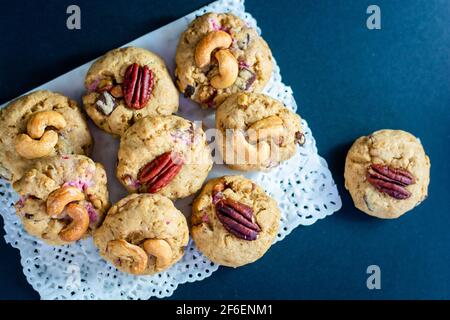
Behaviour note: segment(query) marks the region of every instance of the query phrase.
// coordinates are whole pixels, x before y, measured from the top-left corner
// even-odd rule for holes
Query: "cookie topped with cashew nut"
[[[25,173],[22,178],[16,181],[13,186],[20,197],[15,206],[16,212],[21,220],[26,231],[30,234],[52,245],[61,245],[71,243],[87,236],[100,225],[109,206],[106,174],[102,165],[85,156],[79,155],[63,155],[40,160],[35,163],[34,168]]]
[[[242,91],[257,92],[262,91],[272,74],[273,65],[271,52],[267,44],[258,34],[256,30],[249,26],[242,20],[236,16],[226,13],[208,13],[195,19],[181,37],[178,44],[176,55],[176,82],[180,91],[187,97],[197,102],[204,108],[215,108],[228,94]]]
[[[430,179],[430,158],[426,155],[420,140],[411,134],[401,130],[392,130],[387,129],[377,131],[367,136],[360,137],[354,142],[347,155],[345,165],[345,188],[349,191],[355,205],[359,209],[369,215],[385,219],[394,219],[413,209],[427,198]]]
[[[163,271],[181,259],[184,253],[184,247],[188,245],[189,233],[186,219],[182,213],[176,209],[170,199],[157,194],[132,194],[122,199],[111,207],[102,225],[94,234],[94,243],[98,248],[101,256],[109,261],[121,271],[137,275],[148,275]]]
[[[133,47],[126,47],[110,51],[93,63],[86,76],[85,85],[87,92],[83,98],[83,103],[87,113],[97,126],[103,130],[116,136],[122,135],[128,127],[141,118],[150,115],[169,115],[174,113],[178,110],[179,96],[166,67],[164,60],[157,55],[145,49]]]
[[[278,232],[280,217],[280,211],[275,200],[266,194],[263,189],[252,181],[242,176],[225,176],[208,181],[193,203],[191,222],[191,233],[196,247],[212,261],[219,264],[232,267],[238,267],[253,262],[262,257],[272,244]]]
[[[89,155],[92,147],[92,138],[87,125],[86,120],[76,102],[60,94],[47,91],[36,91],[19,98],[0,110],[0,177],[13,181],[19,179],[25,171],[32,167],[37,160],[63,154],[84,154]]]
[[[300,116],[287,109],[282,103],[264,94],[252,93],[236,93],[229,96],[216,110],[216,127],[220,134],[216,140],[224,162],[232,169],[247,171],[267,171],[293,156],[297,149],[297,145],[303,145],[305,137],[302,131]]]
[[[177,116],[167,116],[147,117],[140,120],[130,127],[121,138],[118,155],[117,176],[120,182],[126,187],[129,192],[138,192],[159,193],[172,199],[183,198],[188,196],[199,190],[212,167],[212,161],[211,152],[207,144],[205,134],[200,126],[190,121]]]

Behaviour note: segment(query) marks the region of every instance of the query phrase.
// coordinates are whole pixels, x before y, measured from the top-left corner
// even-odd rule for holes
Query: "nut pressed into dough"
[[[370,135],[358,138],[354,143],[347,154],[345,166],[345,187],[350,193],[356,207],[369,215],[381,218],[390,219],[397,218],[418,205],[427,197],[430,178],[430,161],[424,150],[420,141],[410,133],[400,130],[379,130]],[[367,181],[367,172],[372,163],[406,170],[414,176],[414,183],[405,187],[411,194],[409,198],[400,200],[392,197],[385,193],[378,191],[372,184]]]
[[[116,136],[122,135],[128,127],[138,120],[149,115],[169,115],[175,113],[178,109],[179,95],[166,67],[164,60],[157,55],[145,49],[133,47],[118,48],[110,51],[93,63],[86,76],[85,85],[87,92],[83,99],[83,103],[87,113],[97,126],[103,130]],[[113,99],[114,107],[111,113],[107,115],[97,106],[97,101],[102,98],[102,93],[97,92],[101,81],[110,80],[116,85],[122,86],[124,78],[125,72],[130,65],[136,63],[140,66],[147,66],[152,71],[154,85],[149,100],[143,108],[138,110],[130,108],[127,106],[123,98],[115,98],[110,95],[108,98]]]
[[[42,239],[47,243],[53,245],[61,245],[69,243],[60,238],[59,234],[63,228],[70,223],[66,218],[51,218],[47,211],[46,203],[50,193],[62,187],[69,186],[78,188],[86,198],[77,203],[86,208],[89,215],[90,222],[87,234],[91,233],[101,224],[106,211],[109,207],[106,173],[102,165],[85,156],[79,155],[67,155],[65,156],[57,156],[35,162],[34,168],[25,173],[22,178],[13,184],[14,189],[20,196],[19,201],[15,204],[16,212],[23,224],[25,229],[29,234]]]
[[[216,128],[220,131],[220,136],[217,142],[225,163],[232,169],[245,171],[254,170],[267,171],[293,156],[297,150],[297,144],[303,142],[304,137],[301,126],[301,120],[300,116],[290,111],[280,102],[266,95],[257,93],[236,93],[229,96],[216,110]],[[251,133],[255,133],[254,126],[264,123],[265,128],[262,130],[268,133],[270,138],[250,143]],[[281,127],[281,131],[277,128]]]
[[[15,181],[21,177],[25,171],[33,167],[37,160],[43,159],[43,158],[29,159],[25,159],[16,152],[15,145],[16,138],[21,134],[27,134],[27,125],[30,118],[38,112],[47,111],[55,111],[63,116],[66,124],[64,128],[57,130],[58,136],[58,141],[50,154],[44,158],[46,158],[58,155],[67,154],[84,154],[89,155],[92,147],[93,141],[84,116],[76,102],[60,94],[47,91],[36,91],[16,99],[4,108],[0,110],[0,176],[8,180]],[[51,126],[48,130],[52,130]]]
[[[145,187],[139,183],[139,174],[142,168],[163,154],[172,151],[180,153],[184,161],[182,168],[170,183],[157,192],[172,199],[183,198],[188,196],[199,190],[212,167],[212,159],[205,135],[201,127],[197,127],[193,122],[180,117],[171,115],[167,116],[147,117],[140,120],[130,127],[121,138],[118,156],[117,176],[120,182],[126,187],[129,192],[145,192]]]
[[[250,180],[242,176],[226,176],[208,181],[192,205],[191,232],[194,241],[198,249],[212,261],[219,264],[232,267],[238,267],[255,261],[262,257],[271,246],[278,232],[280,220],[280,211],[275,200],[268,196],[263,189]],[[228,232],[218,218],[216,212],[212,197],[213,193],[213,189],[218,183],[222,183],[226,186],[223,192],[223,196],[232,200],[237,201],[252,208],[255,221],[259,226],[261,230],[257,239],[253,241],[249,241],[241,239]]]
[[[243,20],[229,13],[206,13],[193,21],[181,36],[178,45],[176,55],[176,80],[179,90],[186,96],[199,103],[203,108],[216,107],[230,93],[246,91],[255,92],[261,92],[271,76],[273,67],[272,54],[267,44],[258,34],[256,30],[246,24]],[[219,74],[219,65],[213,51],[210,63],[200,68],[196,65],[195,56],[196,47],[207,34],[218,30],[223,31],[231,35],[232,40],[230,48],[222,49],[230,52],[237,59],[239,68],[237,78],[231,86],[219,89],[214,88],[211,84],[211,80]]]
[[[163,268],[158,268],[156,256],[148,255],[148,260],[144,270],[138,274],[147,275],[162,271],[166,269],[181,259],[184,253],[184,247],[188,245],[189,235],[186,219],[182,213],[176,209],[172,202],[166,197],[156,194],[132,194],[122,199],[112,206],[107,215],[103,224],[94,234],[94,243],[98,248],[101,256],[116,266],[119,270],[129,273],[134,273],[131,269],[131,265],[135,261],[130,261],[131,257],[125,257],[119,258],[112,255],[108,249],[108,245],[111,241],[120,240],[125,241],[134,246],[138,246],[137,250],[144,249],[144,241],[151,239],[163,240],[169,245],[171,254],[168,258],[168,264]]]

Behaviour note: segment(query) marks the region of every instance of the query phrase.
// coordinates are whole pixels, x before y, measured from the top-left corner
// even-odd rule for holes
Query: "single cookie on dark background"
[[[36,162],[34,168],[25,173],[22,178],[12,185],[20,197],[19,201],[15,204],[16,212],[28,233],[43,240],[47,243],[53,245],[61,245],[70,243],[87,236],[100,225],[109,206],[106,174],[102,165],[85,156],[79,155],[64,155],[45,159]]]
[[[267,171],[292,157],[297,151],[297,145],[302,145],[305,141],[305,136],[302,129],[300,116],[292,112],[277,100],[262,93],[233,93],[216,109],[216,127],[221,133],[216,140],[224,161],[231,169],[247,171]]]
[[[84,116],[76,102],[58,93],[47,91],[35,91],[13,101],[0,111],[0,176],[8,180],[14,181],[20,178],[28,169],[32,168],[37,160],[64,154],[90,154],[93,141]]]
[[[212,161],[211,152],[207,144],[206,137],[201,127],[197,127],[193,122],[177,116],[166,116],[146,117],[140,120],[130,127],[121,138],[118,155],[117,176],[120,182],[126,187],[129,192],[141,192],[158,193],[173,199],[186,197],[198,191],[202,185],[212,167]]]
[[[94,233],[94,243],[98,248],[101,256],[109,261],[121,271],[138,275],[148,275],[163,271],[171,266],[181,259],[184,253],[184,247],[188,245],[189,233],[186,218],[173,204],[168,198],[157,194],[132,194],[120,200],[110,208],[102,226]]]
[[[83,103],[87,113],[99,128],[116,136],[122,135],[128,127],[138,120],[149,115],[169,115],[174,113],[178,110],[179,96],[162,58],[155,54],[145,49],[133,47],[125,47],[110,51],[93,63],[86,76],[85,85],[87,92],[83,99]]]
[[[252,181],[242,176],[224,176],[207,182],[193,203],[191,222],[191,234],[198,249],[213,262],[230,267],[238,267],[255,261],[262,257],[271,246],[278,232],[280,220],[280,211],[275,200],[266,194],[263,189]]]
[[[350,193],[356,207],[369,215],[381,218],[390,219],[397,218],[418,205],[427,197],[430,178],[430,161],[424,150],[420,140],[411,134],[401,130],[379,130],[368,136],[364,136],[357,139],[348,152],[345,165],[345,187]]]
[[[272,54],[266,42],[258,35],[257,31],[249,26],[240,18],[228,13],[208,13],[195,19],[181,36],[176,53],[176,82],[179,89],[185,96],[200,104],[204,108],[214,108],[222,102],[225,97],[231,93],[244,91],[261,92],[271,77],[273,67]]]

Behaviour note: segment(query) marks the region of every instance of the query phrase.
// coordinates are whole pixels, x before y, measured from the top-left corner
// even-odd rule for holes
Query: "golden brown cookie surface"
[[[302,132],[300,116],[290,111],[280,102],[266,95],[254,93],[237,93],[229,96],[216,110],[216,127],[221,134],[217,140],[224,162],[233,169],[246,171],[255,170],[267,171],[293,156],[297,149],[297,144],[303,143],[305,138]]]
[[[21,197],[15,206],[17,214],[21,220],[26,231],[52,245],[60,245],[70,243],[88,235],[100,225],[106,211],[109,207],[106,173],[102,165],[93,161],[88,157],[80,155],[69,155],[65,156],[58,156],[42,160],[35,163],[34,168],[25,173],[22,178],[15,182],[12,186]]]
[[[184,253],[184,247],[188,244],[189,234],[186,220],[183,214],[175,208],[172,202],[166,197],[156,194],[132,194],[122,199],[111,207],[103,224],[94,234],[94,243],[99,249],[101,256],[112,263],[121,271],[133,274],[152,274],[165,270],[181,259]]]
[[[60,94],[47,91],[36,91],[17,99],[0,111],[0,176],[12,181],[19,179],[25,171],[32,167],[37,160],[58,155],[73,154],[90,154],[93,141],[87,125],[86,120],[76,102]]]
[[[408,132],[397,130],[379,130],[368,136],[361,137],[355,141],[347,155],[345,166],[345,187],[350,193],[357,208],[368,214],[376,217],[390,219],[399,217],[419,204],[427,197],[430,174],[430,161],[418,139]]]
[[[215,107],[230,93],[246,91],[255,92],[261,92],[271,76],[273,65],[271,52],[266,42],[260,37],[256,31],[239,18],[231,14],[217,13],[207,13],[193,21],[182,35],[177,48],[176,59],[176,75],[178,88],[184,95],[201,104],[202,108]]]
[[[278,232],[280,216],[280,211],[276,202],[265,193],[263,189],[250,180],[240,176],[225,176],[208,181],[194,202],[192,207],[191,232],[194,241],[198,249],[212,261],[219,264],[232,267],[238,267],[253,262],[262,257],[272,244]]]
[[[199,190],[212,167],[212,159],[203,130],[192,122],[177,116],[145,117],[128,129],[121,139],[118,155],[117,177],[124,186],[131,192],[143,192],[158,193],[173,199],[182,198],[190,195]]]
[[[179,95],[174,85],[164,62],[159,56],[145,49],[133,47],[127,47],[112,50],[93,63],[86,76],[85,85],[87,92],[83,99],[83,103],[87,113],[97,126],[107,132],[117,136],[122,135],[128,127],[138,120],[149,115],[170,115],[178,110]]]

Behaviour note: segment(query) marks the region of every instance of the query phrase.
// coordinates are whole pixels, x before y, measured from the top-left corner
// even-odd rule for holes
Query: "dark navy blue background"
[[[346,298],[369,299],[450,298],[450,225],[449,200],[450,172],[449,168],[450,116],[450,0],[337,0],[267,1],[247,0],[246,7],[255,17],[281,68],[284,82],[292,86],[302,116],[307,119],[317,141],[319,152],[328,161],[343,200],[343,210],[311,226],[298,228],[282,242],[277,244],[257,263],[237,269],[221,268],[206,280],[179,286],[172,299],[197,299]],[[0,1],[0,103],[5,102],[110,50],[176,19],[209,2],[207,1],[155,1],[143,0],[115,1],[47,0],[43,1]],[[343,186],[343,170],[345,155],[353,140],[381,128],[405,129],[420,137],[432,162],[430,196],[423,204],[398,220],[386,221],[371,218],[356,210]],[[0,299],[37,299],[38,295],[27,282],[22,272],[18,251],[5,243],[2,238],[0,242]],[[79,4],[82,12],[82,31],[66,30],[66,7],[71,4]],[[382,13],[382,30],[369,31],[366,27],[366,8],[371,4],[380,5]],[[382,273],[382,289],[370,291],[366,287],[366,267],[372,264],[380,265]]]

